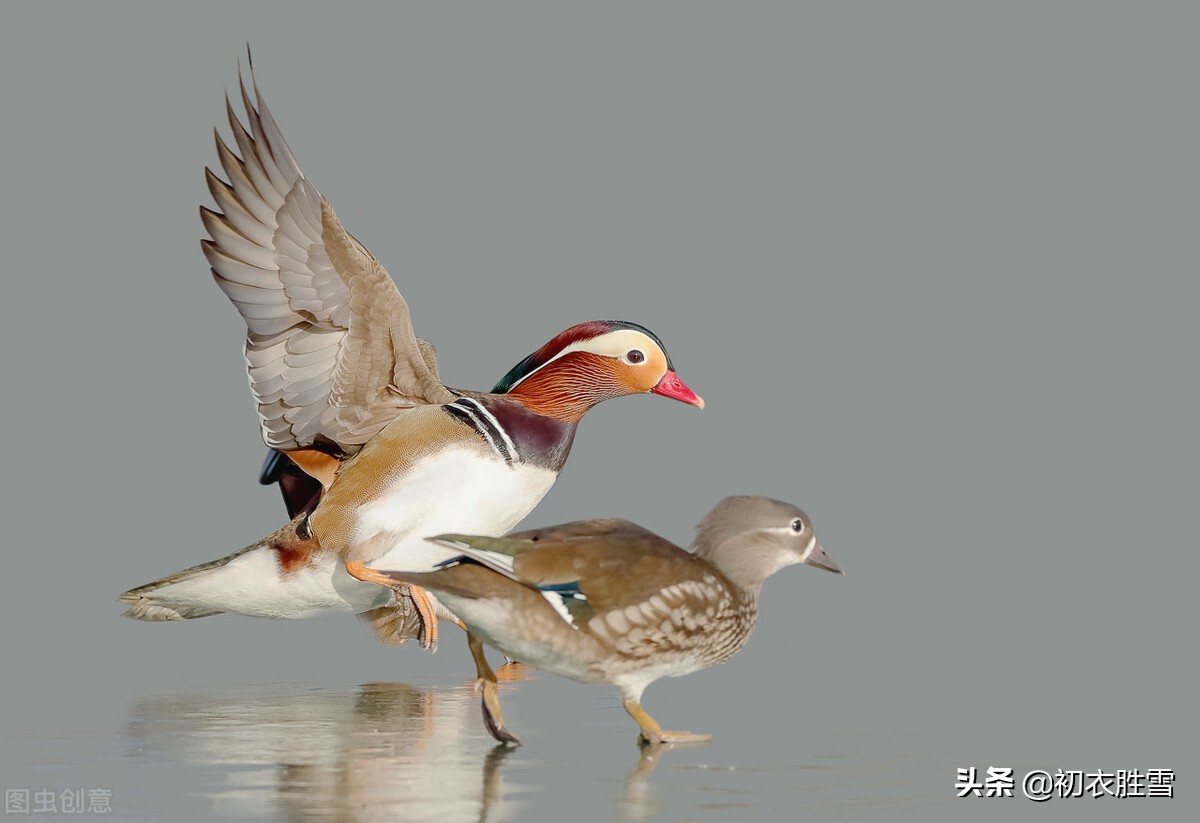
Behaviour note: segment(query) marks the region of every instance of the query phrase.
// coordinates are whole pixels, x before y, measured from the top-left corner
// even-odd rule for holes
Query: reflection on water
[[[502,821],[521,817],[522,798],[538,788],[514,785],[502,779],[502,764],[515,753],[483,736],[478,697],[470,685],[456,688],[423,688],[401,683],[369,683],[353,689],[316,689],[289,684],[216,694],[167,694],[143,698],[131,707],[127,756],[145,762],[176,762],[212,777],[189,786],[211,800],[213,813],[220,816],[296,820],[375,820]],[[614,800],[621,821],[645,821],[662,808],[650,776],[669,749],[644,746]],[[525,675],[505,666],[503,680],[521,680]]]
[[[129,754],[135,758],[183,760],[196,766],[219,767],[224,779],[209,790],[214,813],[225,816],[288,819],[437,819],[442,823],[509,820],[518,815],[519,804],[504,796],[500,767],[508,753],[504,748],[481,745],[475,728],[480,724],[478,700],[469,687],[432,689],[397,683],[370,683],[353,690],[279,688],[278,692],[154,696],[137,702],[132,709],[130,734],[137,749]]]
[[[433,688],[397,683],[369,683],[358,687],[315,688],[289,683],[226,692],[155,695],[133,702],[121,747],[139,778],[123,797],[146,797],[142,803],[124,810],[151,820],[165,819],[156,797],[173,804],[181,796],[202,799],[202,813],[228,817],[293,821],[330,820],[495,821],[554,818],[573,804],[589,810],[583,817],[637,822],[655,819],[783,819],[804,808],[855,818],[865,809],[904,809],[915,800],[912,784],[934,772],[954,774],[945,764],[924,759],[820,753],[802,745],[774,750],[729,744],[635,749],[625,716],[614,709],[611,720],[621,731],[619,747],[612,736],[580,731],[582,720],[565,729],[535,712],[524,715],[540,744],[514,750],[496,746],[482,729],[478,696],[469,685]]]
[[[649,780],[649,776],[657,766],[664,749],[660,746],[643,746],[637,766],[626,775],[622,793],[618,800],[617,805],[620,820],[635,823],[646,820],[659,811],[661,807],[655,785]]]

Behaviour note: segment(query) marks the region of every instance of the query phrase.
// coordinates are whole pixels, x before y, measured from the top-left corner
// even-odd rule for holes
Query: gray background
[[[609,315],[646,323],[665,340],[681,376],[709,402],[703,413],[653,397],[608,402],[587,417],[564,475],[526,525],[605,515],[626,516],[681,542],[712,503],[728,493],[764,493],[802,504],[846,578],[795,568],[768,582],[758,633],[731,665],[650,688],[645,705],[666,725],[716,733],[712,746],[669,753],[646,784],[629,785],[633,730],[612,691],[541,678],[506,694],[510,722],[528,745],[503,761],[501,813],[541,819],[657,816],[653,819],[777,819],[794,807],[847,818],[1039,816],[1179,819],[1195,804],[1197,389],[1197,14],[1187,4],[963,4],[401,6],[390,11],[209,3],[185,10],[109,4],[6,6],[0,14],[4,399],[3,782],[6,787],[112,786],[118,817],[300,814],[300,809],[242,787],[218,758],[171,742],[206,738],[218,752],[233,728],[274,729],[269,711],[311,691],[326,710],[373,680],[453,687],[471,672],[462,639],[451,631],[437,656],[382,648],[350,618],[281,623],[224,617],[169,626],[120,620],[117,592],[247,544],[283,521],[276,492],[253,483],[263,452],[240,360],[241,321],[206,272],[195,206],[208,200],[201,174],[244,41],[252,42],[260,85],[308,175],[398,281],[450,384],[482,388],[567,324]],[[1177,800],[952,800],[955,766],[1083,769],[1175,768]],[[461,745],[442,753],[452,792],[458,766],[476,776],[489,747],[468,697],[454,704]],[[630,792],[651,795],[649,812],[620,805]],[[280,746],[322,746],[283,728]],[[199,730],[171,727],[175,714],[201,717]],[[248,721],[211,708],[250,705]]]

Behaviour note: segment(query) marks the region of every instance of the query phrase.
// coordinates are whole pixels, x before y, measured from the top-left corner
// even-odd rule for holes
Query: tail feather
[[[121,595],[119,599],[130,606],[122,616],[145,621],[161,621],[184,620],[216,615],[224,613],[220,611],[182,605],[173,606],[157,603],[147,597],[140,596],[131,591]]]
[[[181,603],[173,603],[164,599],[159,591],[177,583],[195,578],[213,570],[223,567],[238,557],[261,546],[261,542],[241,549],[223,558],[194,566],[172,574],[155,581],[122,593],[117,600],[130,606],[122,615],[136,620],[155,621],[184,620],[222,614],[222,611]]]
[[[192,619],[225,613],[222,609],[214,608],[211,603],[189,601],[188,595],[189,587],[176,585],[190,581],[201,582],[202,578],[225,567],[236,559],[256,550],[276,546],[289,541],[293,542],[297,540],[296,530],[306,515],[300,514],[288,524],[269,536],[223,558],[191,567],[122,593],[117,600],[130,606],[122,616],[145,621],[167,621]]]

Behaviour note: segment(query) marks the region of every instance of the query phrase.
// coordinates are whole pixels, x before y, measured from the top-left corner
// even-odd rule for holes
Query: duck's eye
[[[636,349],[631,349],[626,355],[626,360],[632,364],[639,364],[645,361],[645,356],[643,352]]]
[[[791,528],[793,532],[798,534],[802,532],[804,527],[803,521],[799,518],[795,518],[791,523]]]

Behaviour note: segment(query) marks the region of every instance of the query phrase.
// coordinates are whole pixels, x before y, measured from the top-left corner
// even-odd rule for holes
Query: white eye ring
[[[790,525],[792,532],[799,534],[803,531],[804,526],[803,521],[799,518],[797,518],[792,521]]]
[[[646,356],[640,349],[631,349],[626,353],[622,359],[626,362],[634,365],[638,365],[646,361]]]

